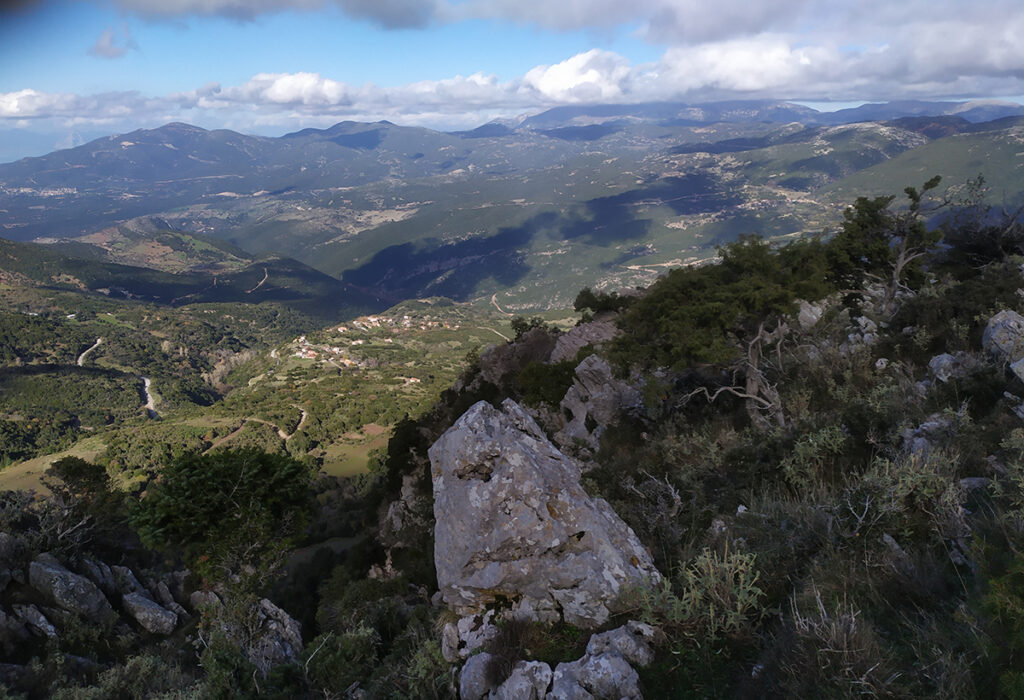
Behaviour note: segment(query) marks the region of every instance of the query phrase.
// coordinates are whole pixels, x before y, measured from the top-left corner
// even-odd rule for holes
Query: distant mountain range
[[[343,122],[327,129],[304,129],[275,139],[176,123],[99,139],[77,147],[0,166],[0,235],[13,240],[46,242],[79,259],[138,266],[187,275],[236,275],[265,258],[308,266],[367,303],[387,305],[411,297],[442,295],[461,300],[486,300],[496,293],[504,307],[528,309],[568,304],[579,287],[644,285],[666,268],[712,256],[715,246],[746,232],[781,237],[829,228],[857,194],[896,193],[937,173],[951,186],[982,173],[1000,202],[1015,202],[1024,190],[1017,144],[1024,127],[1024,107],[1007,103],[907,101],[825,112],[786,102],[733,102],[693,105],[671,103],[559,107],[514,123],[492,123],[466,132],[446,133],[391,124]]]

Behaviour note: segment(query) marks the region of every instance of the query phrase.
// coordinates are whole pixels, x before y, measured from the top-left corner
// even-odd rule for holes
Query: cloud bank
[[[592,49],[549,65],[539,65],[510,80],[479,72],[391,87],[349,84],[316,72],[258,73],[239,85],[205,84],[174,94],[148,95],[135,91],[95,94],[50,93],[29,89],[0,94],[0,125],[99,124],[128,128],[176,120],[247,130],[326,125],[342,119],[389,120],[438,128],[467,128],[498,117],[511,117],[559,105],[652,101],[702,101],[765,98],[810,101],[863,101],[1024,96],[1024,7],[1016,0],[993,0],[971,4],[958,0],[763,0],[718,0],[712,5],[694,0],[444,0],[114,0],[124,11],[153,18],[172,19],[195,15],[224,15],[244,19],[286,10],[319,11],[333,2],[353,17],[396,29],[477,18],[519,22],[557,31],[628,27],[662,49],[658,60],[638,65],[610,50]],[[99,57],[116,58],[135,46],[126,25],[118,33],[108,27],[89,52]]]

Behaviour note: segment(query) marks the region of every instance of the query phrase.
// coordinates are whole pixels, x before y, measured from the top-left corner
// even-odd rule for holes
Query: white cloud
[[[134,40],[126,23],[121,28],[120,33],[115,33],[114,29],[108,27],[103,30],[93,46],[88,50],[89,54],[102,58],[120,58],[129,50],[137,50],[138,46]]]
[[[622,100],[627,93],[632,70],[627,60],[612,52],[593,49],[551,66],[538,66],[527,72],[522,81],[524,91],[533,91],[546,100],[559,103],[604,102]]]

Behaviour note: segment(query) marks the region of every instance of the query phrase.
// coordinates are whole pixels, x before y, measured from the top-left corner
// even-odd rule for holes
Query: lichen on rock
[[[579,468],[550,442],[532,418],[516,403],[506,399],[500,411],[483,401],[473,405],[430,449],[435,519],[435,563],[442,600],[459,615],[469,615],[499,603],[510,605],[513,614],[541,621],[563,621],[589,629],[607,621],[624,587],[661,579],[649,555],[632,531],[603,499],[589,497],[581,487]]]

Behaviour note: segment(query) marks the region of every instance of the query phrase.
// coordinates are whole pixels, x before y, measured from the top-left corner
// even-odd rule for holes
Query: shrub
[[[150,487],[133,518],[133,523],[146,543],[157,548],[182,548],[191,559],[219,554],[241,543],[253,545],[255,554],[262,544],[249,538],[259,532],[278,541],[292,532],[308,497],[309,471],[305,465],[285,455],[274,455],[247,449],[206,455],[186,455],[169,464],[157,482]]]
[[[735,639],[745,637],[750,631],[752,623],[765,614],[758,600],[765,594],[757,585],[759,574],[755,566],[755,555],[726,551],[722,554],[706,548],[692,563],[679,569],[676,578],[677,594],[672,582],[666,578],[657,586],[635,588],[628,595],[634,597],[643,621],[662,627],[672,642],[678,646],[709,644],[713,646],[719,645],[727,638]]]

